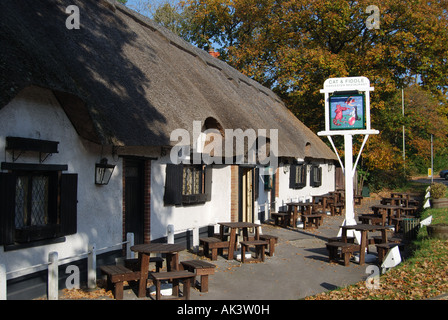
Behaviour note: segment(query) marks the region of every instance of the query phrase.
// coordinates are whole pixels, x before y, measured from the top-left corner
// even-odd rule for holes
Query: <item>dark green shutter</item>
[[[166,169],[165,191],[164,196],[164,205],[181,205],[182,203],[183,167],[181,164],[177,165],[171,164],[167,164]]]
[[[0,244],[5,245],[13,244],[14,242],[15,224],[14,220],[15,214],[15,201],[16,179],[14,174],[10,173],[0,173]]]
[[[291,189],[295,189],[296,187],[295,181],[296,179],[296,165],[291,165],[290,168],[290,177],[289,188]]]
[[[77,190],[78,174],[62,174],[61,177],[60,204],[60,236],[75,234],[77,231]]]
[[[204,192],[206,196],[206,201],[211,201],[212,185],[212,174],[213,170],[211,165],[207,165],[206,167],[205,165],[205,187]]]

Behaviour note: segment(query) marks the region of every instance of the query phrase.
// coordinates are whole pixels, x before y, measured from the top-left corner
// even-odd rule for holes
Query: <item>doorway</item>
[[[255,169],[246,167],[239,167],[239,221],[244,222],[254,222],[254,189]]]
[[[125,234],[129,232],[134,233],[134,244],[140,244],[144,243],[144,192],[145,188],[144,177],[144,160],[132,159],[125,159],[125,227]]]

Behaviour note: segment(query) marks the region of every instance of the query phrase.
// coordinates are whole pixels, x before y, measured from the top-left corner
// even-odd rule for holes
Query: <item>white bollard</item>
[[[171,224],[167,226],[167,243],[172,244],[174,244],[174,225]]]
[[[94,289],[96,288],[97,274],[97,270],[96,272],[97,267],[96,260],[96,245],[92,244],[88,246],[88,272],[88,277],[87,281],[88,289]]]
[[[134,233],[127,233],[126,237],[127,241],[126,246],[126,258],[129,259],[134,259],[135,255],[135,253],[130,249],[134,244]]]
[[[4,264],[0,264],[0,300],[7,300],[7,281],[6,268]]]
[[[58,300],[58,253],[56,252],[51,252],[50,251],[48,261],[49,259],[48,272],[48,290],[47,294],[48,296],[48,300]]]
[[[199,250],[199,229],[198,227],[194,227],[193,230],[193,252],[198,252]]]

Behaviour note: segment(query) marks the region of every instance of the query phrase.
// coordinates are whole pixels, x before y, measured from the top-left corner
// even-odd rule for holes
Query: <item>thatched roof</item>
[[[147,18],[119,4],[102,0],[35,0],[31,1],[1,0],[0,8],[0,109],[16,96],[19,91],[31,85],[49,88],[54,92],[79,134],[86,139],[99,143],[120,146],[164,146],[175,145],[170,140],[170,133],[177,128],[192,129],[194,120],[203,122],[208,118],[213,118],[225,129],[279,129],[279,156],[290,157],[335,159],[335,155],[324,143],[290,112],[273,92],[247,77],[220,60],[186,42]],[[66,20],[69,16],[65,9],[70,5],[77,5],[80,10],[80,29],[66,29]]]

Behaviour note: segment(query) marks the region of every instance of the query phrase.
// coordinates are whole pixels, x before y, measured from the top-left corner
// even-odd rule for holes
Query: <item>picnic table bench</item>
[[[330,204],[330,209],[332,217],[333,216],[338,215],[342,215],[342,212],[345,206],[345,204],[341,202],[336,202],[338,203],[334,203]]]
[[[242,241],[240,242],[241,246],[241,262],[244,263],[247,261],[253,260],[264,261],[265,257],[265,249],[268,244],[268,242],[267,241],[259,240],[254,240],[252,241]],[[246,251],[249,251],[249,246],[255,246],[256,255],[257,259],[246,259],[245,256]]]
[[[266,234],[262,235],[259,235],[259,239],[268,242],[269,252],[269,256],[274,256],[275,248],[276,243],[277,245],[278,237],[276,236]]]
[[[301,219],[303,223],[303,228],[306,229],[311,225],[313,225],[317,228],[322,224],[323,214],[319,214],[315,213],[317,214],[303,214],[301,215]]]
[[[400,250],[404,245],[405,244],[394,242],[387,242],[389,243],[384,243],[376,244],[376,246],[378,254],[378,258],[380,265],[389,251],[389,250],[395,247],[395,246],[399,246]]]
[[[113,295],[116,300],[123,300],[123,281],[135,281],[140,280],[140,271],[133,271],[123,266],[117,265],[111,265],[109,266],[101,266],[100,268],[101,272],[107,276],[107,286],[106,290],[109,290],[113,288]]]
[[[271,216],[274,220],[275,225],[285,227],[285,228],[289,225],[291,217],[291,214],[287,212],[271,212]]]
[[[190,298],[190,292],[191,282],[195,275],[194,273],[186,270],[179,271],[159,272],[151,273],[151,277],[153,280],[156,290],[156,300],[161,300],[161,281],[168,280],[173,282],[173,295],[178,296],[178,299],[189,300]],[[179,282],[183,282],[183,290],[182,299],[179,295]]]
[[[208,262],[201,260],[190,260],[186,261],[181,261],[181,267],[185,270],[195,273],[195,276],[201,276],[200,285],[200,292],[208,292],[208,283],[209,275],[214,274],[216,266]],[[193,285],[196,283],[195,278],[193,278]]]
[[[229,249],[230,243],[229,241],[223,241],[220,239],[216,237],[206,237],[204,238],[200,238],[200,244],[203,245],[204,251],[204,255],[208,257],[212,260],[217,260],[217,257],[218,249]],[[209,253],[211,249],[211,257]]]
[[[344,266],[348,266],[349,264],[349,260],[352,254],[357,251],[360,251],[360,245],[352,244],[354,243],[336,242],[329,242],[325,244],[329,253],[329,258],[330,262],[335,261],[333,262],[337,262],[339,258],[342,258],[344,262]],[[340,254],[337,252],[340,251]]]

